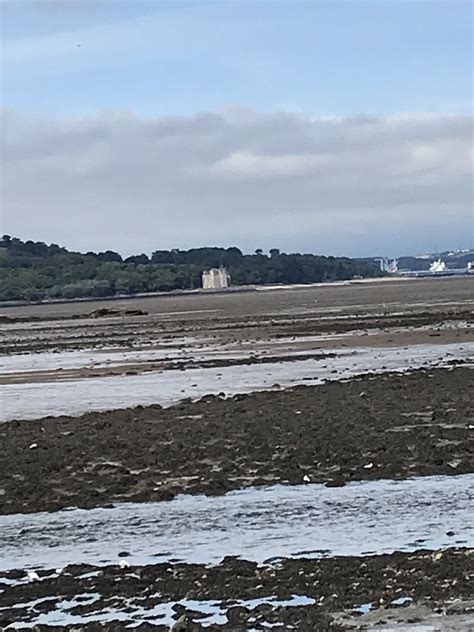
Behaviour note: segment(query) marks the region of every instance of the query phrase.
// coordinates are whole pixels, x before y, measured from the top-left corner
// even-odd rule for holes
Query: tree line
[[[0,242],[0,301],[69,299],[179,290],[195,289],[201,287],[202,271],[224,265],[231,276],[232,285],[290,284],[352,279],[356,277],[376,277],[382,274],[375,263],[342,257],[320,256],[309,254],[286,254],[275,248],[270,250],[268,254],[259,249],[253,254],[244,254],[236,247],[222,248],[208,247],[185,250],[157,250],[149,256],[144,253],[123,258],[119,253],[109,250],[102,252],[72,252],[56,244],[47,244],[4,235]]]

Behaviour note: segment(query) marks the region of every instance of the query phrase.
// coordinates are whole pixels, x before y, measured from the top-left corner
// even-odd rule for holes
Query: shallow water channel
[[[352,483],[340,488],[330,488],[320,484],[289,486],[278,485],[232,492],[220,497],[180,496],[169,502],[120,504],[115,507],[86,510],[76,509],[51,513],[9,515],[0,517],[0,571],[15,568],[61,568],[72,563],[87,563],[99,565],[118,563],[118,553],[129,552],[128,561],[134,565],[178,560],[187,562],[218,563],[224,556],[234,555],[261,563],[282,557],[320,557],[338,555],[364,555],[447,547],[474,545],[474,523],[472,510],[474,497],[474,474],[455,476],[440,476],[413,478],[401,481],[385,480]]]
[[[216,394],[222,392],[228,395],[270,389],[276,384],[285,387],[301,384],[319,384],[327,380],[345,379],[368,372],[380,373],[390,371],[403,371],[432,366],[446,366],[446,362],[454,360],[474,361],[474,343],[456,344],[421,344],[408,347],[360,347],[352,349],[325,349],[324,354],[334,351],[335,357],[328,357],[289,361],[282,358],[270,363],[241,365],[232,364],[230,357],[228,366],[208,368],[188,368],[184,370],[175,369],[138,374],[101,377],[64,381],[59,378],[44,382],[30,382],[18,384],[0,384],[0,422],[15,419],[38,419],[48,415],[78,415],[88,411],[97,411],[152,404],[171,405],[186,397],[197,398],[207,394]],[[77,360],[77,354],[70,358],[68,353],[51,354],[56,367],[61,367],[65,363]],[[90,361],[94,363],[96,355],[89,352]],[[11,363],[5,362],[5,371],[9,371]],[[97,360],[104,360],[103,354],[97,353]],[[33,354],[30,361],[40,361]],[[25,362],[25,356],[21,356],[21,362]]]

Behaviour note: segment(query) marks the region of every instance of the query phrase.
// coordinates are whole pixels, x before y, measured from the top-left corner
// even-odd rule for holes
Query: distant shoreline
[[[108,296],[96,297],[92,296],[77,298],[40,300],[36,301],[0,301],[0,309],[26,306],[76,304],[95,302],[104,302],[152,298],[172,298],[188,296],[217,295],[256,292],[270,292],[311,289],[317,287],[334,287],[341,286],[390,283],[445,278],[463,278],[470,277],[474,279],[474,275],[428,275],[418,274],[414,275],[392,276],[330,281],[304,284],[258,285],[235,286],[217,290],[212,290],[199,288],[192,290],[176,290],[128,294],[119,294]]]

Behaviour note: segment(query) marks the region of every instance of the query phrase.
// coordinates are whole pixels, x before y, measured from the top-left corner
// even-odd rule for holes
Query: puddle
[[[88,614],[74,614],[70,611],[79,606],[90,605],[100,598],[100,594],[84,594],[85,599],[79,599],[80,595],[71,600],[56,601],[52,610],[39,614],[32,609],[39,604],[55,598],[48,597],[30,602],[16,604],[15,608],[29,609],[30,621],[11,624],[5,629],[27,629],[39,625],[81,625],[93,622],[110,623],[114,621],[130,622],[125,628],[134,628],[139,626],[143,623],[165,625],[169,626],[175,623],[177,616],[175,605],[200,614],[199,622],[201,626],[222,625],[228,622],[226,614],[227,608],[219,601],[183,599],[177,601],[157,603],[153,608],[139,607],[128,600],[126,612],[115,608],[99,608]],[[282,607],[286,608],[313,605],[315,599],[300,595],[293,595],[288,599],[279,599],[275,596],[271,596],[252,600],[233,600],[232,605],[246,608],[252,610],[264,604],[274,607]],[[150,595],[148,599],[160,598],[160,595]]]
[[[108,508],[0,516],[0,571],[16,568],[57,569],[73,563],[87,563],[96,565],[117,564],[119,552],[127,551],[129,564],[146,564],[172,560],[201,563],[218,563],[228,554],[259,562],[276,562],[283,557],[320,557],[338,555],[366,555],[457,546],[474,547],[474,530],[471,510],[474,494],[474,474],[457,476],[441,476],[414,478],[403,481],[376,481],[351,483],[341,488],[330,488],[317,484],[290,486],[279,485],[231,492],[221,497],[179,496],[170,502],[152,503],[127,503]]]
[[[450,617],[448,622],[444,616],[440,621],[440,615],[431,617],[433,623],[399,623],[386,625],[382,624],[368,628],[367,629],[379,632],[468,632],[472,632],[474,628],[474,617],[470,616],[459,616]]]
[[[208,394],[223,392],[227,395],[270,389],[276,383],[283,387],[293,386],[299,384],[318,384],[328,380],[340,380],[368,372],[406,371],[425,366],[444,366],[449,359],[472,360],[474,356],[474,343],[438,345],[415,345],[411,347],[396,347],[384,348],[364,347],[346,350],[335,357],[320,359],[295,360],[291,362],[279,361],[263,364],[228,366],[216,368],[191,368],[183,371],[172,370],[134,375],[109,376],[60,382],[5,384],[0,386],[0,421],[15,419],[35,419],[50,415],[78,415],[88,411],[97,411],[157,403],[167,406],[187,397],[198,398]],[[332,349],[325,349],[325,353],[330,353]]]
[[[196,351],[196,347],[206,344],[208,340],[204,338],[176,337],[171,340],[162,340],[152,349],[138,349],[134,350],[110,349],[80,350],[74,351],[27,353],[0,357],[0,375],[6,375],[25,372],[63,370],[111,367],[127,364],[136,364],[142,362],[159,362],[165,359],[174,360],[181,359],[186,350],[191,347]]]
[[[412,599],[401,597],[402,607],[397,606],[398,598],[384,608],[376,608],[373,604],[367,603],[353,609],[352,613],[358,613],[355,617],[349,616],[336,617],[337,621],[346,629],[369,630],[375,632],[472,632],[474,628],[474,616],[472,608],[472,602],[455,599],[445,602],[446,609],[435,611],[427,604],[415,604]]]

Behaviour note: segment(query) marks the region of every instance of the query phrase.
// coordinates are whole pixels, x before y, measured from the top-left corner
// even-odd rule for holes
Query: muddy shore
[[[170,604],[169,616],[181,620],[180,631],[221,630],[234,631],[264,629],[314,631],[367,629],[365,621],[376,621],[378,629],[398,621],[419,621],[430,612],[437,615],[438,620],[463,621],[466,614],[472,620],[474,604],[471,600],[472,550],[451,548],[444,551],[424,551],[364,557],[335,557],[317,560],[301,559],[283,559],[264,566],[231,557],[214,566],[194,564],[157,564],[144,567],[119,565],[104,567],[77,565],[51,571],[40,571],[36,580],[28,580],[22,570],[0,573],[1,602],[0,623],[4,629],[12,622],[35,622],[42,616],[54,615],[55,610],[67,610],[68,615],[84,617],[93,612],[99,619],[103,612],[102,622],[67,624],[62,627],[39,625],[34,630],[124,630],[132,621],[142,630],[169,631],[170,624],[160,624],[160,612],[153,609],[164,603]],[[452,630],[472,629],[460,624]],[[218,614],[214,622],[208,617]]]
[[[472,549],[461,548],[472,544],[469,518],[470,478],[455,475],[474,473],[474,297],[474,277],[458,279],[422,279],[230,294],[158,297],[0,308],[0,398],[8,412],[0,426],[0,512],[4,523],[0,562],[0,630],[25,625],[37,631],[156,630],[230,632],[265,630],[316,632],[351,630],[468,632],[474,629]],[[243,499],[229,509],[225,492],[246,488]],[[77,507],[96,510],[29,515]],[[177,392],[165,400],[169,381]],[[344,486],[353,480],[378,482]],[[441,481],[430,482],[429,475],[441,475]]]
[[[164,296],[137,296],[105,301],[84,300],[65,303],[51,303],[14,306],[0,305],[0,317],[16,318],[26,320],[56,318],[81,317],[84,313],[104,309],[125,311],[141,309],[147,313],[181,317],[192,320],[198,317],[257,315],[286,312],[291,313],[303,309],[321,313],[334,312],[353,315],[359,311],[394,313],[407,305],[412,312],[456,305],[461,309],[472,308],[473,301],[472,292],[474,277],[470,275],[465,277],[449,278],[388,279],[339,284],[331,283],[321,286],[293,287],[283,287],[275,291],[268,291],[262,287],[257,291],[246,293],[219,293],[182,296],[171,294]]]
[[[0,355],[102,348],[141,349],[159,346],[174,341],[186,348],[192,338],[213,348],[227,344],[258,343],[296,336],[303,345],[307,337],[354,333],[353,344],[364,345],[416,344],[437,341],[441,342],[473,340],[474,277],[458,279],[423,279],[338,286],[260,291],[235,295],[227,294],[133,298],[102,303],[91,301],[62,304],[31,305],[18,308],[0,308]],[[446,330],[447,323],[455,326],[455,330]]]
[[[380,315],[360,314],[355,318],[342,317],[335,314],[321,315],[300,313],[291,315],[281,314],[258,315],[250,319],[243,316],[227,316],[187,319],[190,318],[146,315],[132,317],[107,315],[103,318],[86,318],[82,320],[46,320],[35,323],[18,323],[8,317],[0,327],[0,357],[13,354],[68,351],[84,349],[146,349],[154,346],[167,345],[175,341],[185,349],[193,338],[193,345],[217,348],[224,345],[256,343],[260,345],[272,340],[297,338],[303,349],[309,345],[304,341],[318,335],[321,349],[330,345],[323,340],[326,335],[341,335],[341,340],[336,346],[347,346],[343,336],[351,334],[352,344],[386,346],[395,344],[404,345],[433,342],[433,338],[440,338],[439,342],[469,341],[473,339],[474,312],[463,309],[437,309],[429,312]]]
[[[233,489],[276,483],[297,484],[306,480],[340,486],[349,481],[437,474],[460,474],[474,471],[473,410],[474,371],[454,364],[450,369],[421,369],[408,374],[367,375],[344,382],[332,382],[319,386],[300,386],[231,397],[207,396],[196,402],[189,401],[164,409],[157,405],[70,417],[45,418],[40,421],[15,421],[0,424],[0,481],[0,514],[57,510],[72,506],[88,508],[124,501],[151,501],[168,500],[181,493],[221,494]]]

